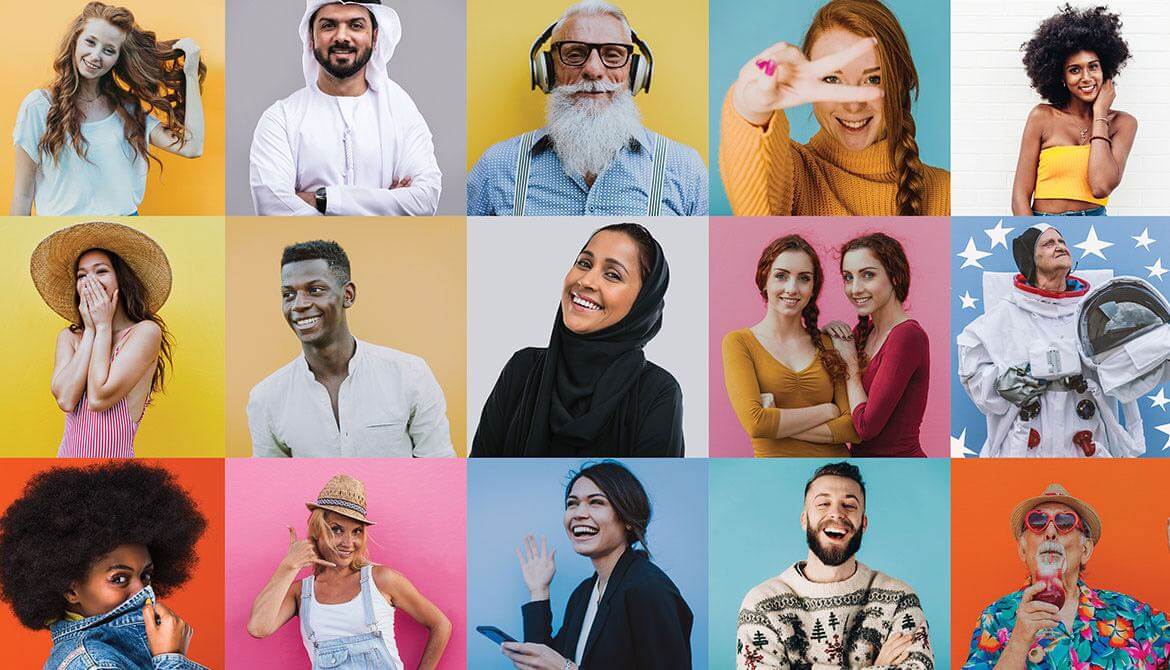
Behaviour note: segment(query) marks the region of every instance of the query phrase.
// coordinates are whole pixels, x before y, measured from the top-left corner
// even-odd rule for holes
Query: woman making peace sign
[[[911,111],[911,94],[918,91],[918,77],[903,30],[891,12],[878,0],[832,0],[818,11],[804,38],[802,49],[780,41],[745,63],[723,106],[721,133],[720,169],[734,215],[949,215],[949,172],[921,163]],[[805,146],[791,139],[784,110],[810,102],[821,129]]]

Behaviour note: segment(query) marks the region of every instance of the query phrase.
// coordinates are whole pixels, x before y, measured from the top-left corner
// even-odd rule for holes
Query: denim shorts
[[[1075,211],[1069,211],[1061,213],[1046,213],[1033,210],[1033,216],[1106,216],[1106,208],[1102,205],[1091,209]]]

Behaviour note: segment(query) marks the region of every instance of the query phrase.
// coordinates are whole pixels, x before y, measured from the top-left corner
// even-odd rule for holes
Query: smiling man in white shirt
[[[250,182],[255,211],[261,215],[434,215],[437,209],[442,183],[428,126],[409,95],[388,76],[387,67],[403,31],[397,12],[375,0],[356,2],[309,0],[299,30],[304,46],[302,62],[306,86],[268,108],[257,125],[250,152]]]
[[[316,240],[285,247],[281,261],[282,314],[302,344],[302,355],[261,381],[250,392],[247,413],[255,457],[431,457],[454,456],[442,389],[423,358],[356,339],[350,332],[345,313],[356,302],[356,286],[351,280],[349,259],[337,242]]]

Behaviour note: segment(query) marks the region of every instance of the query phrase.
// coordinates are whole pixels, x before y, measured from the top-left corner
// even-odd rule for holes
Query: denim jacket
[[[155,599],[154,592],[149,585],[110,612],[76,621],[60,620],[50,626],[53,644],[50,655],[44,666],[44,670],[207,670],[207,668],[180,654],[169,653],[151,657],[142,611],[147,598]]]

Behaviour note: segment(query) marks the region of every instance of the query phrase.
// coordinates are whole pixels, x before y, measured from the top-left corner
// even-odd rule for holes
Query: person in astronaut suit
[[[1082,457],[1137,456],[1146,451],[1137,402],[1125,403],[1125,427],[1118,421],[1116,398],[1105,396],[1093,367],[1083,365],[1077,342],[1079,307],[1091,288],[1086,281],[1071,274],[1073,261],[1059,230],[1047,224],[1036,224],[1011,241],[1013,254],[1018,270],[1010,293],[967,326],[957,338],[960,381],[978,409],[987,417],[987,438],[980,455],[986,457]]]

